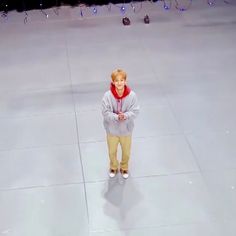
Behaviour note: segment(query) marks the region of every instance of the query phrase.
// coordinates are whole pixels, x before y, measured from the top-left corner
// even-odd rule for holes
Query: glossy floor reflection
[[[0,178],[0,235],[21,236],[168,236],[236,236],[236,96],[235,92],[236,38],[236,5],[233,0],[229,5],[219,1],[211,8],[205,1],[193,1],[192,7],[187,12],[180,12],[173,8],[169,11],[164,11],[161,0],[155,4],[143,3],[141,12],[134,13],[129,5],[127,12],[131,20],[131,26],[123,27],[118,7],[112,6],[110,13],[106,6],[99,7],[99,15],[93,16],[88,7],[82,20],[78,8],[62,7],[57,17],[50,8],[46,10],[49,15],[48,20],[38,11],[30,11],[28,24],[23,23],[24,17],[22,13],[10,12],[8,20],[0,18]],[[119,175],[112,179],[107,178],[108,158],[100,107],[102,95],[109,87],[110,72],[116,68],[122,68],[127,71],[129,84],[137,93],[141,107],[141,112],[135,123],[130,170],[130,178],[126,181]],[[143,24],[143,17],[146,13],[150,15],[151,23],[147,25]]]

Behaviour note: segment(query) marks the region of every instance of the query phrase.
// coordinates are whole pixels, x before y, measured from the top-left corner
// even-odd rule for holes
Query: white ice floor
[[[127,13],[131,20],[131,26],[125,27],[121,24],[121,16],[117,7],[112,6],[111,11],[105,6],[98,8],[98,16],[92,16],[90,11],[84,10],[84,19],[81,19],[79,9],[66,7],[59,10],[59,16],[53,13],[53,9],[45,10],[49,15],[48,19],[39,11],[28,12],[29,16],[28,23],[24,24],[24,13],[9,12],[8,20],[0,18],[0,235],[15,236],[193,236],[236,236],[236,50],[236,2],[232,0],[230,5],[219,0],[215,6],[209,7],[205,0],[196,0],[188,11],[182,13],[174,9],[165,12],[160,2],[156,4],[144,3],[141,12],[134,14],[130,6]],[[108,161],[105,137],[100,109],[101,98],[109,86],[110,72],[117,68],[122,68],[127,71],[129,84],[137,93],[141,107],[141,113],[137,119],[134,133],[130,169],[131,176],[126,182],[119,176],[113,180],[109,180],[107,175]],[[143,24],[142,19],[147,12],[152,20],[150,25]]]

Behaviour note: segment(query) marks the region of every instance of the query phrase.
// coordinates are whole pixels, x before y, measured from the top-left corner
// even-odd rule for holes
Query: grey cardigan
[[[139,107],[136,94],[132,91],[125,97],[120,101],[121,103],[121,111],[126,115],[127,119],[123,121],[119,121],[118,118],[118,105],[118,101],[114,96],[110,90],[104,94],[102,101],[102,113],[104,120],[103,124],[105,129],[107,133],[108,134],[116,136],[126,136],[131,135],[134,127],[134,120],[137,116],[139,112]]]

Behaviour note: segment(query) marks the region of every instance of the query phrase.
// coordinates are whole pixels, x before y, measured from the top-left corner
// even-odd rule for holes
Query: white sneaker
[[[120,169],[120,172],[123,178],[126,179],[130,176],[129,175],[128,170],[124,170]]]
[[[114,178],[116,176],[117,172],[117,170],[110,169],[109,174],[110,178]]]

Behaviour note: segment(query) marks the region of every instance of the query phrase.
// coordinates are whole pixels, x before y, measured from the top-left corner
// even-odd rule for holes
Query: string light
[[[120,8],[120,12],[123,14],[127,13],[126,12],[126,8],[123,4]]]
[[[209,6],[211,6],[215,5],[215,0],[209,0],[207,1]]]
[[[1,15],[1,17],[5,19],[6,20],[8,20],[8,4],[5,4],[5,9]]]
[[[28,14],[25,10],[24,24],[28,23]]]
[[[59,7],[58,0],[56,0],[56,5],[55,3],[56,8],[53,9],[54,12],[58,17],[59,13]]]
[[[80,8],[80,16],[83,17],[84,17],[82,8]]]
[[[191,7],[192,3],[193,0],[185,0],[185,4],[183,4],[181,0],[150,0],[152,4],[153,3],[163,2],[163,6],[164,10],[170,10],[173,2],[174,2],[175,6],[176,9],[182,12],[187,10]],[[143,7],[142,2],[134,2],[134,0],[131,0],[130,5],[134,13],[137,13],[141,11]],[[3,12],[1,13],[1,17],[7,20],[8,18],[8,6],[7,1],[4,1],[5,3]],[[124,16],[127,12],[127,7],[124,0],[123,4],[121,6],[113,5],[118,8],[119,8],[120,13]],[[25,0],[22,0],[24,16],[24,24],[28,23],[29,16],[26,10],[25,4]],[[43,0],[39,0],[39,8],[42,14],[47,18],[49,18],[49,15],[45,12],[43,4]],[[84,17],[84,11],[83,7],[90,8],[83,4],[79,4],[80,14],[81,17]],[[59,7],[58,0],[55,0],[55,4],[56,8],[53,9],[54,13],[59,16]],[[93,15],[95,15],[98,13],[98,9],[96,5],[95,5],[91,7]],[[216,0],[206,0],[208,5],[210,6],[214,6],[216,4]],[[144,15],[144,23],[149,24],[150,20],[148,15]],[[126,25],[130,24],[130,21],[128,17],[123,17],[122,21],[126,22]],[[110,12],[112,8],[112,4],[110,3],[106,6],[109,12]],[[230,4],[232,0],[221,0],[226,4]]]
[[[110,12],[112,7],[111,3],[110,2],[107,6],[109,12]]]
[[[93,10],[92,11],[94,15],[96,15],[98,11],[97,8],[98,7],[93,7]]]
[[[156,0],[155,3],[157,3],[161,1],[162,0]],[[152,3],[154,2],[153,0]]]
[[[176,9],[178,9],[180,11],[185,11],[189,9],[192,4],[192,0],[188,0],[188,2],[185,7],[181,6],[184,4],[179,4],[179,0],[175,0],[175,5]]]
[[[58,17],[59,13],[59,7],[57,7],[53,9],[54,12]]]
[[[41,13],[47,18],[49,18],[49,16],[43,9],[43,4],[42,0],[40,2]]]
[[[131,2],[130,4],[132,8],[134,13],[137,13],[141,11],[142,7],[142,2],[139,3],[139,7],[137,8],[134,6],[138,4],[138,3]]]
[[[86,6],[85,4],[79,4],[80,11],[80,15],[83,19],[84,15],[83,7],[87,7]]]
[[[26,10],[25,0],[24,2],[24,0],[22,1],[22,5],[25,15],[24,20],[24,24],[28,23],[28,14]]]
[[[136,11],[135,7],[132,2],[130,4],[134,12]]]
[[[164,6],[163,6],[165,10],[170,10],[172,2],[171,0],[163,0],[164,4]]]

